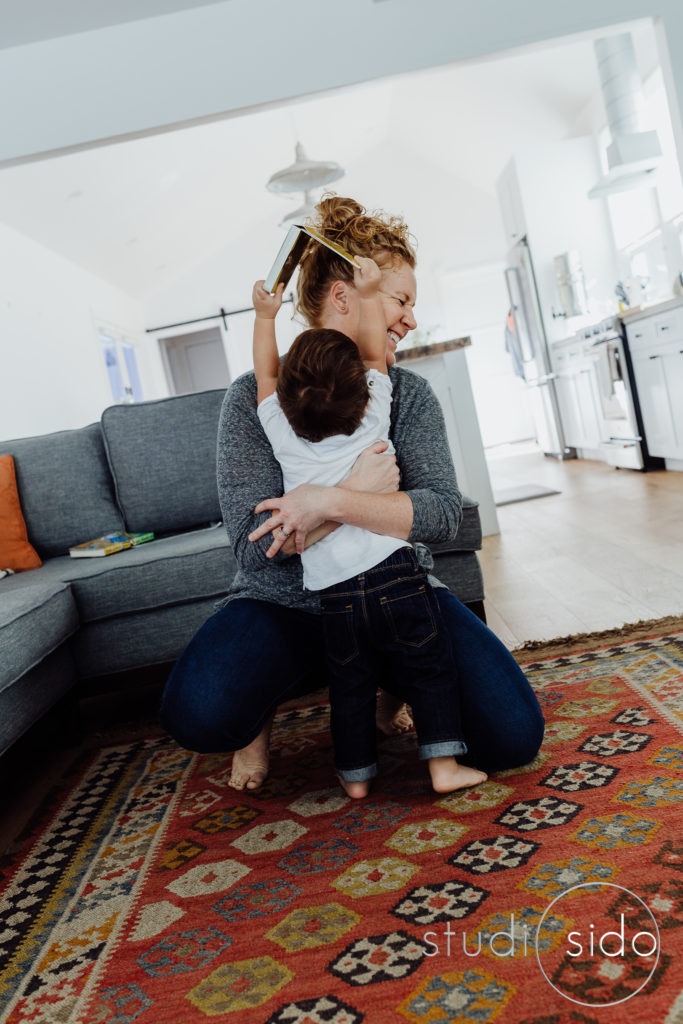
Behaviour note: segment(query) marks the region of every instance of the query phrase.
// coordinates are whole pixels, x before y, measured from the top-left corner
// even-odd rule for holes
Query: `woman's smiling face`
[[[416,299],[416,281],[413,269],[405,262],[401,260],[381,268],[382,278],[380,293],[387,326],[387,366],[395,364],[395,352],[401,340],[412,330],[416,328],[417,324],[414,313],[414,307]]]
[[[382,252],[374,255],[381,272],[379,293],[383,309],[387,335],[386,348],[386,366],[394,366],[396,349],[405,336],[417,326],[414,311],[416,296],[416,283],[415,274],[410,264],[402,259],[391,259],[390,255]],[[360,299],[352,281],[337,279],[331,285],[325,310],[316,326],[338,329],[358,344],[360,320]]]

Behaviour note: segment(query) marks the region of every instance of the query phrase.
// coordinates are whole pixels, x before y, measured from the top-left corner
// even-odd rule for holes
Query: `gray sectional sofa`
[[[78,683],[81,693],[100,678],[172,663],[228,590],[236,565],[221,519],[216,483],[216,439],[223,389],[105,409],[100,422],[78,429],[0,443],[0,453],[14,456],[19,494],[29,538],[43,560],[43,567],[0,580],[0,755]],[[434,572],[463,600],[483,615],[483,584],[475,551],[482,546],[477,504],[466,499],[463,520],[456,541],[440,547]],[[115,530],[155,531],[155,541],[102,558],[71,559],[67,548]]]

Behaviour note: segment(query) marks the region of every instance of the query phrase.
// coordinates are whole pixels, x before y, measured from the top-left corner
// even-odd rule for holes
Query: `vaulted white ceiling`
[[[348,172],[333,188],[406,215],[422,247],[439,255],[439,206],[452,207],[450,190],[466,190],[470,197],[481,197],[482,211],[494,195],[496,178],[511,154],[532,143],[564,138],[580,129],[582,114],[600,93],[591,39],[583,38],[492,59],[417,72],[343,90],[272,109],[0,170],[0,220],[130,293],[143,298],[168,285],[202,260],[246,234],[252,225],[278,221],[301,196],[289,200],[269,194],[264,186],[271,173],[294,160],[294,143],[300,139],[312,159],[336,159]],[[655,61],[649,32],[643,28],[635,37],[642,73]],[[186,0],[153,0],[160,11],[189,5]]]
[[[114,0],[57,0],[0,0],[0,48],[6,48],[102,28],[135,20],[154,17],[190,8],[205,6],[223,0]]]

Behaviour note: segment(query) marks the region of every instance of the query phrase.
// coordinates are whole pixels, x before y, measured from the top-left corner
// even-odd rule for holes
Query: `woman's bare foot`
[[[268,774],[269,764],[269,740],[274,716],[271,716],[257,737],[246,747],[234,752],[229,786],[237,790],[256,789],[261,786]]]
[[[459,764],[454,757],[449,756],[435,757],[429,759],[429,769],[433,788],[436,793],[448,793],[460,789],[476,785],[487,780],[487,774],[474,768]]]
[[[337,775],[338,780],[348,796],[354,799],[361,799],[368,795],[370,787],[370,781],[352,782],[347,781]]]
[[[410,712],[406,704],[388,692],[381,689],[377,700],[376,715],[376,726],[380,731],[389,736],[408,732],[414,729],[414,723]]]

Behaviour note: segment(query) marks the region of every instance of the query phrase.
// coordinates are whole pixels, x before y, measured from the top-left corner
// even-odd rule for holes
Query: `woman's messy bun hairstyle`
[[[403,261],[414,269],[416,262],[414,243],[403,218],[390,216],[382,211],[368,211],[353,199],[326,194],[316,206],[316,215],[309,223],[324,237],[341,245],[352,254],[375,259],[380,267],[388,266],[397,261]],[[332,282],[336,280],[353,281],[353,269],[349,263],[317,243],[310,242],[301,261],[297,284],[297,311],[311,327],[319,327],[326,297]]]

